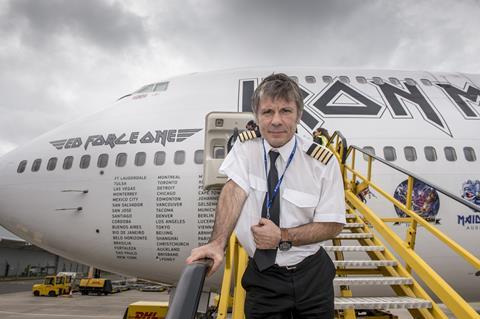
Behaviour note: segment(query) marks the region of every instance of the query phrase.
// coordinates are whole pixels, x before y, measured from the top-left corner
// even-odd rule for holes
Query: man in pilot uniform
[[[209,244],[193,249],[187,263],[204,258],[214,259],[210,274],[217,270],[223,260],[229,237],[234,229],[240,242],[250,256],[247,268],[242,279],[242,284],[246,291],[245,310],[246,318],[334,318],[333,279],[335,275],[335,268],[330,258],[321,246],[321,242],[334,237],[341,231],[345,222],[345,212],[343,182],[338,163],[332,152],[295,134],[303,109],[303,102],[298,85],[285,74],[275,74],[266,78],[257,88],[252,99],[252,108],[260,130],[261,138],[251,132],[243,132],[219,170],[230,178],[221,191],[217,207],[214,227]]]

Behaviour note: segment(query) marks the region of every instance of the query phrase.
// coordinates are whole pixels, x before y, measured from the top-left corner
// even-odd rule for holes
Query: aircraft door
[[[204,189],[219,189],[227,182],[227,176],[220,174],[218,171],[225,157],[229,150],[229,140],[232,147],[233,141],[232,135],[240,133],[245,130],[247,122],[254,119],[253,114],[249,112],[211,112],[206,116],[205,127],[204,170],[203,179]]]

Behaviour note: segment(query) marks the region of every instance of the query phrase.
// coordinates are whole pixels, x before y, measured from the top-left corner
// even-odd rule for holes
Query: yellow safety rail
[[[337,131],[332,135],[327,145],[335,154],[341,165],[345,188],[345,199],[350,211],[357,211],[362,215],[362,219],[376,230],[402,259],[406,264],[405,268],[399,266],[396,271],[398,275],[406,276],[411,275],[412,269],[418,276],[436,295],[457,318],[473,318],[480,319],[480,315],[414,251],[417,229],[419,225],[423,227],[452,250],[471,264],[476,271],[480,270],[480,260],[412,210],[412,198],[414,181],[419,180],[463,205],[478,211],[479,207],[432,184],[399,167],[398,167],[355,146],[347,146],[346,139]],[[241,279],[248,262],[248,257],[245,251],[238,242],[234,234],[232,235],[227,248],[221,293],[218,307],[217,318],[222,319],[227,318],[227,312],[231,306],[233,319],[244,319],[244,308],[245,292],[241,285]],[[372,179],[373,159],[406,175],[408,181],[406,203],[402,203],[379,187]],[[366,205],[358,196],[363,191],[369,188],[375,190],[383,197],[404,212],[409,217],[403,218],[381,218]],[[416,317],[427,318],[447,318],[445,314],[433,300],[414,280],[414,284],[409,288],[393,289],[398,293],[428,299],[432,304],[432,309],[412,309],[408,310]],[[410,223],[405,240],[401,239],[388,225],[389,222]],[[356,169],[356,159],[357,152],[368,156],[367,167],[367,172],[363,173]],[[375,245],[382,244],[378,239],[365,240],[364,244]],[[356,318],[351,309],[344,312],[343,318]],[[387,258],[393,259],[395,257],[386,251]],[[387,273],[392,271],[387,269]]]
[[[383,237],[406,263],[406,268],[409,272],[413,269],[419,277],[453,313],[458,318],[480,318],[478,313],[414,251],[417,226],[420,225],[444,243],[473,266],[476,271],[480,270],[480,260],[412,210],[412,197],[414,180],[419,180],[461,204],[479,212],[479,207],[467,201],[425,181],[411,173],[363,150],[355,146],[346,147],[346,141],[338,130],[330,139],[328,145],[336,154],[340,162],[344,181],[347,204],[362,214],[365,221],[373,226],[378,233]],[[379,163],[390,167],[397,171],[406,174],[408,179],[406,204],[402,203],[380,188],[372,179],[373,158]],[[410,218],[379,218],[357,195],[368,187],[375,190],[382,196],[405,213]],[[400,238],[385,222],[398,221],[410,223],[405,241]],[[368,157],[366,176],[355,168],[357,151]],[[351,165],[346,164],[350,158]]]

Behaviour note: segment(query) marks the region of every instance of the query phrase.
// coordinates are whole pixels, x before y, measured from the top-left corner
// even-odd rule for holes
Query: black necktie
[[[277,249],[256,249],[255,253],[253,257],[259,270],[262,271],[266,269],[275,264]],[[278,181],[278,172],[276,168],[275,163],[280,153],[273,151],[269,151],[270,163],[270,169],[268,175],[268,189],[269,197],[272,198],[275,187]],[[278,190],[277,193],[272,202],[272,205],[270,209],[270,220],[278,226],[279,225],[280,205],[280,195],[279,197],[280,190]],[[267,219],[267,196],[265,196],[262,211],[262,217]]]

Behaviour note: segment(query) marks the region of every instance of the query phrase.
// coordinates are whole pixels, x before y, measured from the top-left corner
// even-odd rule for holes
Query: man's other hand
[[[251,230],[253,235],[256,246],[259,249],[275,249],[277,248],[281,238],[281,231],[279,227],[274,223],[270,220],[262,217],[258,224],[251,226]]]
[[[223,261],[224,257],[224,250],[222,246],[212,242],[197,248],[192,249],[191,254],[186,260],[186,263],[189,264],[193,263],[195,261],[207,258],[212,259],[213,263],[208,272],[206,276],[210,276],[216,271],[217,271]]]

